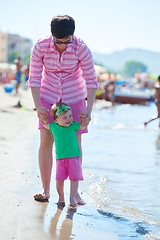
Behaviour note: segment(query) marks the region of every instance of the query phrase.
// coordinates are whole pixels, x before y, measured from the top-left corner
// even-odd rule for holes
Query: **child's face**
[[[73,119],[71,110],[67,110],[69,111],[63,113],[59,115],[57,119],[55,121],[58,125],[63,126],[70,126],[71,122],[72,124]]]

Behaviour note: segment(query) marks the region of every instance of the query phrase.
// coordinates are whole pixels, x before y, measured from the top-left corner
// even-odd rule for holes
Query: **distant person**
[[[109,82],[105,85],[104,90],[105,88],[105,96],[106,100],[109,100],[112,104],[113,107],[115,104],[115,96],[116,82],[114,79],[109,79]]]
[[[44,124],[44,127],[49,130],[50,130],[53,135],[55,143],[56,155],[56,185],[59,196],[58,205],[65,205],[64,194],[64,181],[69,177],[71,182],[70,189],[70,207],[76,207],[78,203],[81,205],[83,204],[76,201],[76,195],[78,191],[79,180],[83,180],[81,164],[81,160],[80,158],[81,154],[76,134],[77,130],[82,130],[86,128],[86,125],[83,126],[79,123],[73,120],[72,112],[69,106],[62,102],[58,102],[52,106],[50,112],[53,119],[53,123]]]
[[[29,64],[28,64],[24,66],[24,71],[23,72],[25,79],[26,83],[28,81],[29,77]]]
[[[42,184],[42,191],[38,194],[34,194],[34,199],[37,200],[49,199],[50,195],[50,184],[53,159],[52,154],[53,143],[54,141],[53,136],[49,130],[44,128],[43,123],[49,123],[45,121],[53,122],[53,120],[48,110],[50,110],[52,105],[61,100],[68,104],[72,110],[73,116],[73,120],[79,122],[81,117],[83,124],[88,125],[91,119],[91,114],[96,93],[98,86],[97,79],[94,67],[94,63],[91,51],[83,41],[79,39],[74,35],[75,27],[75,22],[73,18],[67,15],[55,16],[51,21],[51,35],[43,39],[38,40],[33,49],[31,54],[30,69],[30,76],[27,85],[31,90],[33,98],[39,119],[40,139],[39,158],[39,162]],[[87,127],[83,130],[80,130],[76,133],[80,149],[81,151],[81,135],[88,132]],[[82,201],[80,195],[77,193],[76,201],[78,202]],[[85,100],[87,96],[87,105]]]
[[[21,57],[18,57],[14,60],[14,64],[16,65],[16,76],[15,74],[16,82],[16,95],[18,92],[18,90],[20,86],[21,82],[21,66],[22,68],[21,61]]]
[[[146,126],[147,126],[147,124],[159,118],[159,129],[160,127],[160,76],[158,76],[155,86],[155,96],[154,94],[155,101],[157,108],[157,115],[158,116],[154,117],[148,121],[143,124]]]
[[[3,82],[3,74],[0,70],[0,84],[4,83]]]

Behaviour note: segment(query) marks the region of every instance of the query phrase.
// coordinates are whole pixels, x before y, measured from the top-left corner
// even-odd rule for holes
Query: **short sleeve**
[[[49,129],[52,133],[53,132],[54,126],[54,122],[50,123],[49,124]]]
[[[73,121],[71,125],[75,130],[77,132],[80,128],[80,123],[79,123],[75,121]]]

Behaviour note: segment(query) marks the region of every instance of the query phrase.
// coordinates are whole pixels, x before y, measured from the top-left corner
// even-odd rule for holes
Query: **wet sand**
[[[33,239],[37,240],[46,239],[59,239],[63,240],[74,239],[78,240],[101,239],[118,239],[117,237],[108,233],[101,232],[97,229],[89,228],[92,221],[92,213],[97,211],[85,194],[83,196],[87,203],[85,206],[80,206],[75,210],[71,210],[68,208],[69,190],[69,181],[66,181],[65,185],[66,205],[63,210],[58,208],[56,203],[58,196],[55,189],[54,170],[53,166],[53,172],[51,188],[51,197],[49,203],[39,203],[33,200],[33,194],[41,189],[37,157],[38,151],[39,132],[37,129],[37,121],[36,114],[30,92],[29,90],[25,91],[20,89],[20,93],[17,97],[12,93],[5,93],[2,86],[0,86],[0,171],[0,239],[7,240],[13,239],[18,240],[26,240]],[[23,107],[21,108],[15,107],[19,100]]]

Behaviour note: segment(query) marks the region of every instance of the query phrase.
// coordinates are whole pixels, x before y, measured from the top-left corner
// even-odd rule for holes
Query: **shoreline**
[[[0,208],[0,237],[4,240],[14,239],[15,240],[44,239],[48,240],[52,239],[73,239],[78,240],[99,239],[103,238],[104,234],[95,229],[95,231],[89,227],[88,222],[92,221],[88,217],[93,211],[96,212],[96,208],[92,205],[86,195],[83,196],[88,203],[84,206],[79,206],[75,212],[68,209],[68,202],[70,201],[66,201],[66,206],[62,209],[57,208],[56,202],[58,198],[56,191],[54,178],[55,170],[55,161],[53,164],[53,169],[51,187],[51,197],[48,203],[40,203],[33,200],[33,194],[41,189],[41,184],[38,166],[38,146],[39,132],[37,128],[37,119],[36,114],[31,96],[30,90],[25,91],[20,88],[20,94],[16,96],[12,93],[5,93],[2,85],[0,87],[0,94],[1,98],[0,105],[0,163],[1,167],[0,174],[0,182],[1,190],[0,199],[1,203]],[[65,183],[65,196],[66,200],[69,200],[69,179]],[[105,232],[105,237],[113,240],[118,238],[111,234]],[[19,100],[22,105],[22,108],[15,107]]]

